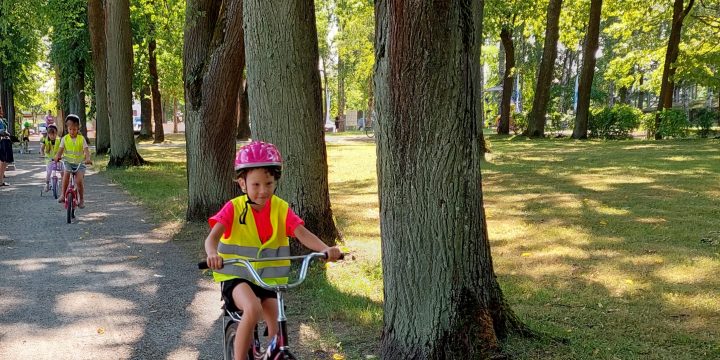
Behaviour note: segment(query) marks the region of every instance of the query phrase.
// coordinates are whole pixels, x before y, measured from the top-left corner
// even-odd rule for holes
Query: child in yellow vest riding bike
[[[45,192],[49,191],[50,176],[52,171],[53,165],[52,161],[54,161],[56,155],[59,149],[61,140],[57,138],[57,127],[54,125],[49,125],[47,128],[47,135],[41,139],[41,152],[45,155],[46,169],[46,176],[45,183],[46,181]],[[60,163],[55,163],[55,165],[60,172],[62,168]]]
[[[65,201],[64,196],[68,186],[70,178],[70,171],[78,168],[76,176],[76,183],[78,191],[78,208],[84,208],[84,175],[85,169],[83,164],[91,164],[89,148],[87,141],[83,135],[79,134],[80,120],[77,115],[71,114],[66,117],[65,123],[68,134],[63,137],[60,142],[59,148],[55,156],[55,161],[59,162],[62,157],[64,164],[64,171],[62,183],[62,191],[58,200],[59,204]]]
[[[240,359],[250,348],[254,326],[262,316],[265,320],[270,338],[277,334],[277,302],[275,293],[260,287],[254,283],[251,276],[241,263],[223,267],[223,259],[240,258],[262,258],[290,256],[289,237],[294,237],[311,250],[328,253],[328,261],[337,261],[342,253],[337,247],[329,247],[303,226],[304,222],[293,212],[288,203],[274,195],[277,183],[281,175],[282,161],[279,150],[272,144],[256,141],[244,146],[237,152],[235,162],[236,180],[245,195],[232,199],[215,215],[208,220],[212,230],[205,241],[208,267],[214,270],[213,274],[216,282],[221,282],[222,297],[229,309],[236,307],[243,311],[242,319],[238,325],[234,346],[236,359]],[[255,266],[264,281],[270,285],[287,283],[290,266],[289,260],[258,262]]]

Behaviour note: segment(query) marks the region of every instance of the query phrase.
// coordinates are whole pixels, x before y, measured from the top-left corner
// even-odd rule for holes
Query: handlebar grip
[[[198,265],[198,269],[207,269],[209,268],[207,262],[208,261],[202,261],[197,264]]]

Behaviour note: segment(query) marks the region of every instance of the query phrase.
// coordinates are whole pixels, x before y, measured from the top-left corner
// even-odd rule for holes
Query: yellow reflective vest
[[[55,139],[54,142],[50,139],[46,137],[47,138],[43,138],[42,142],[45,147],[46,154],[46,158],[49,159],[53,159],[57,153],[59,149],[61,140],[58,138]]]
[[[63,156],[64,160],[74,164],[81,164],[84,160],[84,154],[83,150],[85,142],[84,137],[79,133],[75,139],[71,138],[70,134],[68,134],[63,137],[64,141],[64,149]]]
[[[286,233],[286,220],[289,204],[275,195],[271,200],[270,219],[273,230],[271,238],[263,244],[260,239],[252,209],[248,208],[245,214],[245,224],[239,223],[246,206],[249,207],[247,194],[231,200],[234,207],[234,214],[230,237],[222,236],[218,245],[218,253],[223,259],[242,258],[260,258],[290,256],[289,239]],[[265,282],[271,285],[287,284],[290,267],[290,260],[258,262],[251,263]],[[213,274],[215,281],[219,282],[237,278],[241,278],[256,282],[242,263],[224,266],[221,270],[215,270]]]

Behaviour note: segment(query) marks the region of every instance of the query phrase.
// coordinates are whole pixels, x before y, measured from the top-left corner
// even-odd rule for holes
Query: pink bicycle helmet
[[[238,151],[236,155],[234,166],[235,171],[246,169],[262,167],[282,167],[282,160],[280,152],[274,144],[258,141],[254,141],[249,144],[241,147]]]

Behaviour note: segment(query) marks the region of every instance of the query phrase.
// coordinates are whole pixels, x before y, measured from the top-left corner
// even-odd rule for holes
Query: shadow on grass
[[[483,164],[485,204],[489,212],[492,250],[503,289],[516,310],[532,327],[571,339],[571,346],[561,348],[514,338],[508,343],[511,354],[521,358],[686,358],[720,358],[720,348],[715,340],[720,333],[720,282],[715,275],[719,270],[717,250],[699,241],[709,233],[717,230],[720,164],[715,158],[720,156],[716,141],[673,141],[657,143],[627,142],[586,142],[541,140],[525,144],[518,150],[516,143],[496,143],[495,157]]]

